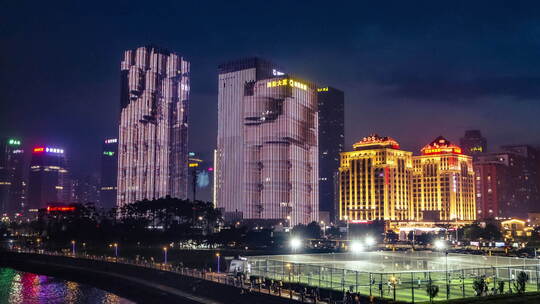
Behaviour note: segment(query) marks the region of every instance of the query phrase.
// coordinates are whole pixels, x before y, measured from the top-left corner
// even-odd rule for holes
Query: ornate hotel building
[[[354,151],[341,153],[341,158],[339,172],[339,193],[339,219],[343,221],[356,222],[362,222],[376,220],[401,221],[410,219],[412,213],[410,199],[412,164],[412,152],[400,150],[398,142],[389,137],[381,137],[375,134],[364,138],[353,145]]]
[[[216,156],[216,179],[215,191],[216,207],[224,209],[226,219],[276,220],[283,221],[289,225],[304,224],[318,220],[318,122],[316,86],[280,72],[269,62],[256,58],[250,58],[219,65],[218,132]]]
[[[419,221],[471,221],[476,219],[476,210],[474,184],[474,170],[471,156],[462,154],[462,149],[441,136],[421,149],[421,156],[413,156],[412,195],[412,206],[413,212],[412,219]]]
[[[126,51],[121,66],[121,112],[118,145],[118,160],[117,207],[140,200],[159,198],[167,195],[178,198],[186,198],[188,173],[187,156],[188,105],[190,85],[189,79],[190,65],[182,56],[156,47],[148,46]]]

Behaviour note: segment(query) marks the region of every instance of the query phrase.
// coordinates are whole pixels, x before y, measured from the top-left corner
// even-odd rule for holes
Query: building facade
[[[109,209],[116,207],[117,191],[118,154],[118,138],[107,138],[103,143],[101,158],[100,184],[99,193],[99,203],[102,208]]]
[[[488,152],[487,145],[487,139],[483,137],[480,130],[466,130],[464,136],[460,140],[460,146],[464,154],[474,156],[479,154]]]
[[[318,96],[319,130],[319,212],[327,213],[330,221],[335,221],[338,205],[338,197],[335,191],[335,187],[338,170],[340,163],[340,153],[344,151],[344,92],[331,87],[323,87],[317,89]]]
[[[356,222],[379,220],[394,221],[402,221],[410,219],[412,213],[410,200],[412,164],[412,152],[400,150],[398,142],[389,137],[382,137],[374,134],[364,138],[353,145],[354,151],[341,153],[339,172],[339,219],[343,221]]]
[[[23,173],[24,161],[24,151],[21,147],[21,143],[20,139],[10,138],[8,139],[1,139],[0,144],[0,215],[6,214],[11,216],[22,211],[24,207],[26,182],[25,184]]]
[[[33,148],[30,165],[28,188],[28,200],[27,209],[34,210],[47,207],[51,203],[68,203],[72,200],[71,193],[71,180],[69,174],[66,155],[64,149],[50,146],[38,146]]]
[[[216,206],[223,209],[226,217],[260,220],[282,220],[290,225],[303,224],[318,220],[318,129],[317,96],[316,87],[312,84],[279,72],[273,64],[258,58],[250,58],[219,65],[218,121],[218,132],[216,158]]]
[[[421,156],[413,156],[412,195],[412,205],[413,213],[412,218],[418,221],[472,221],[476,219],[476,212],[474,178],[473,162],[471,157],[462,153],[462,149],[441,136],[421,149]]]
[[[186,199],[188,179],[187,154],[188,106],[190,83],[190,64],[181,55],[151,46],[126,51],[121,65],[121,113],[119,129],[117,193],[117,207],[143,199],[155,199],[167,196]]]

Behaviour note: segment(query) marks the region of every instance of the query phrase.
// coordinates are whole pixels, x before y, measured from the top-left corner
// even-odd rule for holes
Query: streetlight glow
[[[350,251],[355,254],[362,253],[360,252],[364,251],[364,247],[362,243],[359,241],[352,241],[350,244]]]
[[[300,239],[298,238],[292,238],[290,241],[290,245],[293,250],[299,249],[301,247],[302,243]]]
[[[373,246],[377,243],[376,242],[375,238],[371,236],[367,236],[365,239],[365,244],[368,246]]]
[[[446,245],[444,241],[442,240],[436,240],[434,243],[435,248],[438,250],[444,250],[446,247]]]

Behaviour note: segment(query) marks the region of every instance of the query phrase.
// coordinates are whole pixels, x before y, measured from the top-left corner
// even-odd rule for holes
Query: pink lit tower
[[[188,129],[188,105],[190,86],[190,64],[185,58],[175,53],[152,46],[147,46],[125,51],[121,66],[121,115],[119,124],[117,203],[118,207],[144,199],[151,199],[169,196],[177,198],[187,198],[188,169],[187,133]]]

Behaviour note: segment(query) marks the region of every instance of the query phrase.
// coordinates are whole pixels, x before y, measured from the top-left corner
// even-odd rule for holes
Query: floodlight
[[[434,243],[435,248],[438,250],[444,250],[446,247],[446,245],[444,241],[442,240],[436,240]]]
[[[350,244],[350,251],[353,253],[357,254],[363,251],[364,249],[364,247],[362,243],[358,241],[352,241]]]
[[[367,236],[365,239],[365,242],[366,246],[374,246],[376,244],[376,240],[371,236]]]
[[[300,239],[298,238],[293,238],[290,240],[290,244],[291,248],[295,250],[301,247],[302,243]]]

